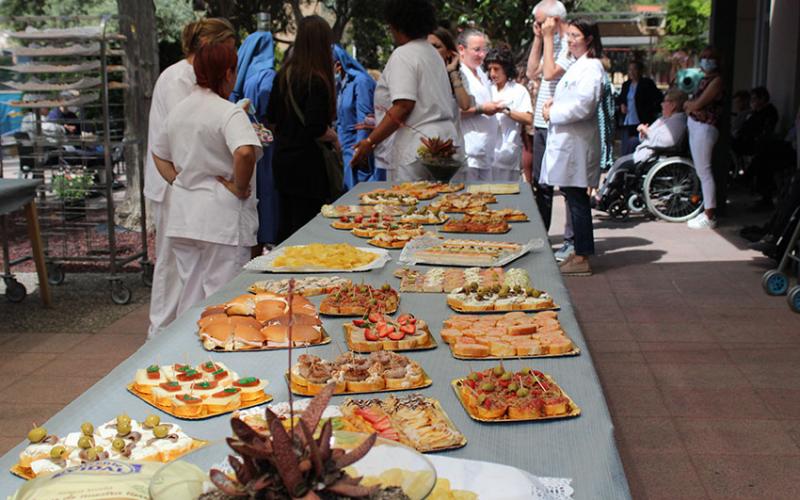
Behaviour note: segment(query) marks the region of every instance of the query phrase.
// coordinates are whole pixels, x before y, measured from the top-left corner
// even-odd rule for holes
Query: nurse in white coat
[[[173,252],[166,237],[170,188],[166,181],[160,176],[152,156],[152,146],[157,138],[163,131],[169,113],[174,106],[190,94],[196,83],[192,62],[196,51],[202,43],[229,43],[233,48],[235,41],[234,29],[227,20],[211,18],[191,22],[184,27],[182,33],[182,47],[186,58],[170,66],[161,73],[154,87],[149,115],[148,136],[148,153],[146,157],[144,194],[149,201],[149,210],[153,215],[155,226],[155,244],[156,260],[151,291],[151,301],[149,311],[150,324],[148,332],[148,340],[154,337],[175,319],[181,290],[176,284],[178,280],[177,267]]]
[[[234,48],[227,44],[207,44],[198,49],[193,64],[198,83],[188,97],[175,106],[168,116],[165,128],[152,145],[156,167],[166,182],[171,185],[170,206],[166,230],[167,239],[175,255],[179,281],[171,286],[179,286],[181,290],[177,311],[178,315],[197,305],[237,275],[250,257],[251,247],[255,245],[258,226],[253,172],[261,151],[260,142],[245,112],[227,99],[235,85],[237,56]]]
[[[495,116],[498,126],[498,133],[494,148],[494,160],[491,170],[492,181],[520,183],[523,146],[522,134],[526,133],[523,125],[531,125],[533,121],[533,111],[530,95],[526,87],[515,82],[517,71],[513,61],[513,56],[508,48],[495,48],[490,50],[484,62],[484,66],[493,83],[491,88],[493,101],[501,102],[503,106],[503,111]]]
[[[600,172],[600,132],[598,123],[598,108],[605,71],[600,60],[602,53],[602,45],[597,25],[590,20],[578,18],[569,22],[567,34],[570,53],[576,60],[558,83],[553,99],[545,104],[543,115],[549,123],[547,142],[541,177],[541,182],[558,187],[565,196],[569,205],[575,240],[575,253],[559,264],[563,274],[583,276],[592,274],[588,257],[594,254],[593,230],[588,188],[598,187]]]

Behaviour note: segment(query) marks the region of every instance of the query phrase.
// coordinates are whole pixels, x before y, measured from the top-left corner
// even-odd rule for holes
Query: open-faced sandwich
[[[320,305],[320,314],[336,316],[363,316],[371,312],[377,312],[391,314],[397,310],[399,303],[399,294],[387,283],[378,289],[366,284],[353,284],[339,287],[335,289],[325,297]]]
[[[516,372],[506,371],[503,365],[477,372],[472,372],[466,378],[454,380],[453,385],[460,400],[471,417],[483,421],[538,420],[552,418],[560,418],[580,415],[580,410],[550,376],[529,368]]]
[[[419,200],[408,192],[400,192],[383,189],[380,189],[361,194],[359,198],[362,205],[398,205],[407,206],[416,205]]]
[[[494,266],[500,261],[508,257],[522,255],[524,247],[518,243],[478,240],[456,239],[446,239],[430,247],[414,250],[413,259],[421,263],[466,266]]]
[[[348,279],[342,278],[338,276],[327,277],[319,276],[311,276],[313,277],[295,278],[294,293],[306,297],[328,294],[333,288],[352,282]],[[290,279],[282,279],[280,280],[273,280],[259,281],[250,286],[249,291],[254,294],[269,293],[273,294],[284,295],[288,293]]]
[[[371,245],[387,249],[403,249],[411,240],[428,234],[435,237],[435,233],[429,233],[421,227],[417,227],[412,229],[394,229],[379,231],[374,234],[367,242]]]
[[[555,305],[552,297],[546,292],[530,287],[500,285],[496,284],[489,287],[481,287],[475,281],[448,294],[447,303],[452,309],[458,312],[482,312],[531,311],[539,311],[559,308]]]
[[[405,211],[402,206],[394,205],[323,205],[321,208],[321,216],[329,218],[339,218],[343,216],[371,216],[376,213],[381,215],[394,216],[401,216]]]
[[[291,369],[291,380],[293,392],[300,395],[316,395],[330,382],[336,382],[336,393],[365,393],[389,390],[403,390],[420,388],[430,384],[423,370],[417,363],[402,355],[390,352],[377,352],[364,357],[348,351],[332,361],[324,360],[316,356],[305,354],[299,356],[298,361]]]
[[[478,283],[480,287],[492,287],[497,284],[511,287],[520,286],[526,288],[530,286],[530,280],[527,270],[514,268],[507,271],[500,267],[484,268],[475,267],[469,268],[452,268],[436,267],[423,270],[407,268],[400,268],[393,274],[401,279],[400,292],[433,293],[449,293],[473,282]]]
[[[468,210],[466,213],[470,215],[497,218],[501,218],[508,222],[525,222],[529,220],[526,213],[518,209],[506,208],[502,209],[497,209],[491,210],[487,209],[482,211],[478,210]]]
[[[377,312],[372,312],[363,317],[344,324],[345,338],[348,345],[354,352],[371,352],[383,350],[392,351],[421,349],[428,348],[435,345],[427,324],[423,320],[415,318],[412,314],[401,314],[395,319]]]
[[[431,208],[447,212],[464,213],[470,211],[483,211],[487,210],[486,204],[496,203],[496,196],[486,193],[478,193],[476,194],[466,193],[455,194],[446,194],[430,204]]]
[[[371,238],[380,233],[388,231],[414,231],[422,234],[424,231],[418,223],[414,222],[379,222],[377,223],[368,223],[359,225],[351,230],[351,232],[354,236],[362,238]]]
[[[460,219],[451,219],[442,226],[441,232],[470,233],[502,234],[511,230],[510,225],[502,216],[489,214],[482,212],[472,214],[466,214]]]

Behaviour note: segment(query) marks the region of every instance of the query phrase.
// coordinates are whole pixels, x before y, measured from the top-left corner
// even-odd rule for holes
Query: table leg
[[[41,237],[38,220],[35,201],[32,201],[25,206],[25,213],[27,221],[28,233],[32,248],[32,252],[36,267],[39,283],[39,289],[44,307],[52,307],[51,298],[48,280]]]

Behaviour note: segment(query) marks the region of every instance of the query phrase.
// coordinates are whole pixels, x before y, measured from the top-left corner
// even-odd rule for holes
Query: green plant
[[[666,24],[667,36],[663,39],[662,46],[669,51],[673,51],[681,49],[699,52],[708,42],[709,19],[711,12],[711,0],[669,0],[667,4],[667,17]]]
[[[93,176],[84,168],[76,169],[64,169],[54,173],[52,177],[52,190],[62,200],[68,201],[84,199],[93,185]]]

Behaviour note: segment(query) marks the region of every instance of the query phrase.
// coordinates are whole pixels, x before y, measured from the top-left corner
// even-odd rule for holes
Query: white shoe
[[[717,224],[716,219],[709,219],[704,212],[695,217],[687,222],[688,227],[692,229],[712,229],[716,228]]]

